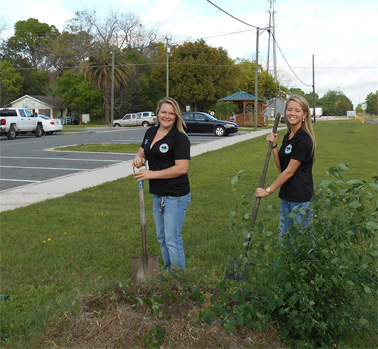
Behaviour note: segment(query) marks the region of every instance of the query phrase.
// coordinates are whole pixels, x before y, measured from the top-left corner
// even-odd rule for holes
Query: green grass
[[[55,150],[68,151],[77,151],[98,152],[103,152],[126,153],[137,153],[140,147],[140,144],[127,144],[109,143],[104,144],[81,144],[70,146],[61,147],[55,148]]]
[[[80,300],[83,295],[113,286],[131,278],[131,256],[141,256],[140,227],[138,201],[138,187],[134,179],[131,176],[51,200],[1,213],[1,286],[0,293],[9,295],[9,299],[0,303],[3,326],[2,335],[9,340],[8,346],[27,347],[43,336],[43,330],[48,323],[68,310],[80,308]],[[189,173],[191,182],[192,198],[183,232],[183,237],[187,261],[187,278],[193,283],[212,286],[223,275],[228,259],[237,257],[243,248],[244,237],[234,235],[229,228],[230,213],[238,204],[239,197],[246,191],[254,191],[259,183],[267,149],[265,136],[192,158]],[[314,124],[318,148],[317,159],[314,169],[315,186],[326,177],[328,168],[341,163],[348,163],[351,169],[346,177],[368,180],[377,174],[377,124],[362,124],[354,120],[321,122]],[[279,199],[275,194],[261,201],[258,219],[270,229],[277,230]],[[149,255],[160,254],[160,249],[156,240],[151,209],[152,198],[146,191],[147,238]],[[239,170],[244,170],[235,195],[230,184],[232,178]],[[267,176],[266,185],[271,184],[278,174],[272,161]],[[281,140],[286,131],[279,131]]]

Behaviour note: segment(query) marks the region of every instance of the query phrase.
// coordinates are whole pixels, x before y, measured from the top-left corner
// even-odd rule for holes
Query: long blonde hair
[[[162,104],[167,103],[171,104],[173,106],[176,116],[176,124],[178,131],[183,133],[186,134],[184,128],[186,124],[181,115],[181,113],[179,105],[177,101],[171,97],[165,97],[158,102],[157,111],[156,109],[156,114],[157,116],[161,108]]]
[[[314,132],[312,124],[312,119],[310,110],[310,106],[305,98],[299,95],[294,94],[292,95],[291,95],[287,101],[285,109],[285,121],[289,131],[291,131],[291,127],[288,121],[287,120],[286,114],[289,102],[292,101],[298,103],[306,115],[303,122],[302,123],[302,128],[310,137],[312,141],[313,162],[315,162],[316,150],[316,141]]]

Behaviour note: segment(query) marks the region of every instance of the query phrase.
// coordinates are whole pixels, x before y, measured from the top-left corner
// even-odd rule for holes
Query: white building
[[[43,115],[53,118],[62,118],[67,117],[68,109],[61,105],[61,98],[57,97],[56,98],[45,96],[33,96],[25,95],[19,99],[12,101],[9,105],[9,107],[18,108],[25,108],[29,110],[34,114]]]

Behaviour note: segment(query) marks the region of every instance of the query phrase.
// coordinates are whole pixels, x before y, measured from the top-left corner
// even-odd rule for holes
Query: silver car
[[[157,118],[154,112],[150,111],[146,111],[148,112],[130,113],[125,115],[122,119],[118,119],[113,121],[113,127],[118,127],[137,126],[141,126],[148,127],[156,124],[157,122]]]

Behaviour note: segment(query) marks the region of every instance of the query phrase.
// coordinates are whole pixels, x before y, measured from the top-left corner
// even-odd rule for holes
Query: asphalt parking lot
[[[2,138],[0,141],[1,148],[0,157],[0,191],[32,183],[38,183],[46,180],[93,169],[114,164],[128,160],[132,158],[133,154],[112,154],[69,152],[54,151],[54,148],[68,145],[84,143],[110,142],[108,135],[105,138],[103,133],[85,134],[66,134],[62,133],[38,138],[31,136],[19,136],[14,140],[9,140]]]

